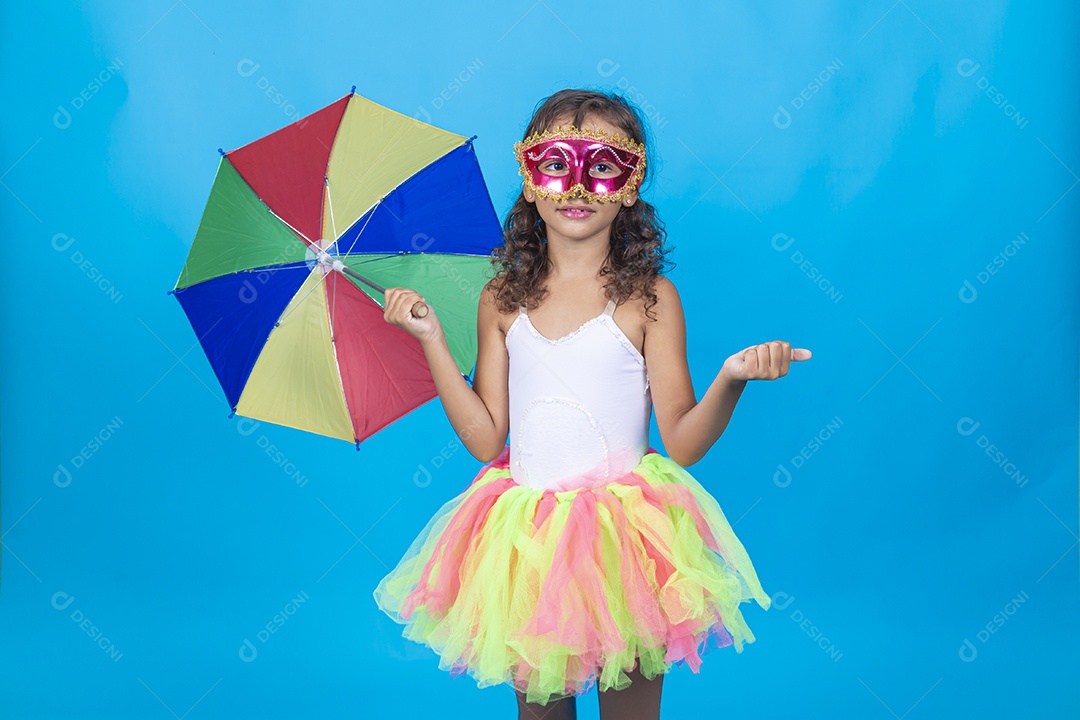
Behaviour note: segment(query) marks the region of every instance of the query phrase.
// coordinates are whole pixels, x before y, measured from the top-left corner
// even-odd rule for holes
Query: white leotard
[[[631,471],[648,449],[648,434],[652,405],[645,360],[612,318],[615,300],[609,301],[602,314],[593,318],[559,340],[550,340],[537,332],[523,306],[504,336],[509,356],[510,471],[517,484],[533,488],[563,490],[594,485]]]

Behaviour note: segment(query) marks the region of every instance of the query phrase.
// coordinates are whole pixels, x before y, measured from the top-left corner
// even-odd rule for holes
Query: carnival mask
[[[591,130],[580,130],[571,126],[535,134],[514,145],[516,156],[521,166],[519,173],[525,178],[525,186],[539,197],[560,202],[573,197],[581,197],[590,202],[620,202],[637,190],[645,170],[645,148],[634,140]]]

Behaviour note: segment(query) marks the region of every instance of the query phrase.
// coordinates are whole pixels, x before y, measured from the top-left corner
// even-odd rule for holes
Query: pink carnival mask
[[[538,133],[514,145],[526,188],[539,197],[560,202],[576,196],[591,202],[620,202],[638,189],[645,167],[645,148],[631,139],[599,132],[560,127],[554,130]]]

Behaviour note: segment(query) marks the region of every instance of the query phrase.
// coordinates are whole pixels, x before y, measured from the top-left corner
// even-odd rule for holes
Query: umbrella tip
[[[233,408],[229,416],[228,415],[228,419],[230,419],[235,416],[236,412],[236,410],[237,409]]]
[[[472,135],[467,141],[468,144],[471,144],[473,140],[474,140],[479,136],[475,135]]]
[[[350,92],[350,96],[354,95],[355,93],[356,87],[354,84],[351,88]]]
[[[226,153],[224,152],[222,148],[219,147],[217,150],[222,157],[225,157]]]
[[[358,438],[354,438],[355,442],[356,450],[360,452],[360,441]]]

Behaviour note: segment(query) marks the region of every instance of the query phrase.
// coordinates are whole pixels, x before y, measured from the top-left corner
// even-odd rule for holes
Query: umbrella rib
[[[354,258],[366,255],[371,255],[376,256],[366,260],[359,260],[351,263],[348,267],[360,264],[366,264],[374,262],[400,258],[399,257],[403,254],[411,254],[409,253],[395,253],[386,252],[382,253],[359,253],[349,256]]]
[[[399,258],[405,255],[436,255],[440,256],[481,259],[489,259],[489,256],[465,252],[444,252],[426,253],[423,251],[416,251],[400,250],[396,251],[389,250],[380,252],[376,251],[354,253],[350,257],[359,257],[368,255],[373,256],[370,260],[357,261],[352,264],[362,264],[382,260]]]
[[[345,404],[346,410],[349,417],[349,422],[355,438],[357,438],[358,432],[357,424],[346,388],[343,376],[341,359],[339,359],[334,320],[336,314],[337,286],[339,278],[335,276],[333,286],[334,299],[331,308],[330,324],[331,340],[331,348],[333,352],[334,361],[334,365],[338,378],[338,382],[342,390],[342,398]]]
[[[331,218],[333,236],[336,243],[338,236],[336,224],[332,203],[332,195],[329,189],[329,179],[328,175],[325,181],[326,187],[326,196]]]
[[[330,332],[332,345],[335,345],[335,364],[337,360],[335,337],[335,325],[334,321],[336,314],[337,288],[337,280],[336,276],[333,285],[333,298],[329,305]],[[340,367],[339,369],[339,377],[340,375]]]
[[[363,226],[358,232],[348,250],[346,250],[344,254],[350,254],[360,237],[373,217],[376,209],[383,203],[383,199],[379,199],[366,214],[367,218]],[[335,227],[335,243],[338,238]],[[332,224],[333,222],[332,208],[331,212]],[[339,256],[342,254],[339,247]]]
[[[306,242],[309,247],[312,243],[311,239],[306,236],[305,234],[289,223],[283,218],[267,206],[267,210],[275,217],[288,227],[301,238]]]
[[[294,304],[292,309],[286,314],[279,319],[275,327],[279,325],[289,317],[299,306],[321,284],[325,281],[329,273],[323,275],[317,283],[299,300]]]

